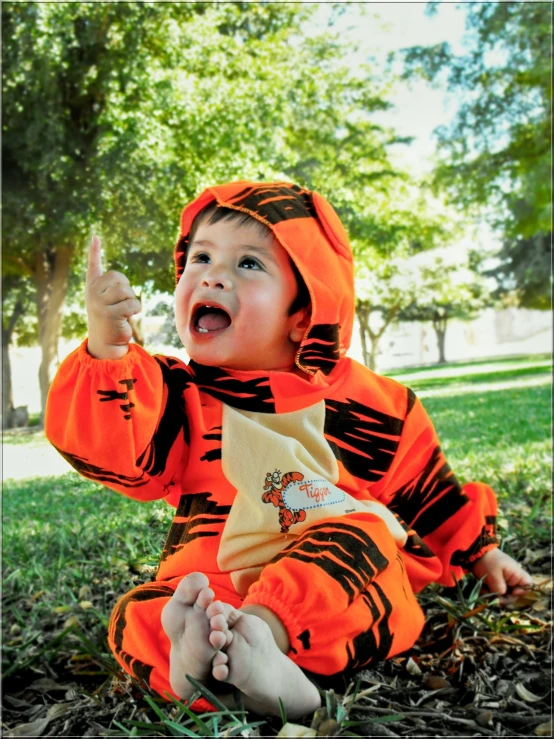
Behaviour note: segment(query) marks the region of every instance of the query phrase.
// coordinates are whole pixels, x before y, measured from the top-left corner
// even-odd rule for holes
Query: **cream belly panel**
[[[262,567],[308,527],[321,520],[356,512],[369,510],[385,520],[395,539],[403,544],[407,536],[391,512],[380,504],[372,501],[358,501],[336,486],[339,476],[337,461],[324,435],[325,401],[307,408],[284,414],[259,413],[239,410],[224,404],[222,422],[222,467],[224,475],[237,491],[222,537],[218,557],[218,565],[221,570],[230,572],[237,591],[243,594],[259,576]]]

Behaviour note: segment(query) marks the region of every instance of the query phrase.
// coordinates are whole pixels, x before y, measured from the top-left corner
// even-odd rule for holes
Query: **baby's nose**
[[[226,270],[219,268],[215,268],[203,274],[202,282],[202,286],[210,289],[229,290],[232,288],[232,281],[229,274]]]

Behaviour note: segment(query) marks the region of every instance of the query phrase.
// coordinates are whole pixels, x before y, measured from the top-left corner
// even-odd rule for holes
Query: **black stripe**
[[[127,624],[125,612],[129,604],[136,602],[143,602],[163,597],[171,597],[174,592],[170,587],[154,583],[139,587],[121,598],[115,606],[112,616],[112,621],[115,621],[114,638],[117,653],[119,654],[122,650],[124,631]]]
[[[485,525],[483,525],[479,534],[469,547],[464,550],[457,550],[451,555],[450,564],[454,566],[460,566],[468,570],[476,562],[472,559],[486,546],[499,543],[496,533],[496,516],[485,516]]]
[[[405,388],[407,389],[407,406],[406,417],[409,415],[415,404],[416,400],[416,396],[414,392],[409,388]]]
[[[325,425],[324,432],[328,442],[336,458],[341,461],[348,472],[361,479],[372,482],[381,479],[389,469],[398,448],[403,426],[402,419],[381,412],[348,398],[346,402],[326,399]]]
[[[341,585],[351,602],[367,585],[374,577],[388,565],[388,561],[376,544],[365,532],[356,527],[346,524],[339,523],[335,524],[321,524],[311,527],[302,534],[300,538],[271,560],[275,563],[286,556],[319,567]]]
[[[397,490],[393,496],[388,508],[403,518],[410,527],[415,529],[418,535],[422,538],[431,533],[469,502],[468,497],[462,492],[462,488],[445,459],[438,444],[433,450],[429,460],[419,474],[414,477],[411,481]],[[429,504],[433,499],[437,499],[433,503]],[[423,512],[420,511],[428,505]]]
[[[185,405],[184,392],[191,383],[191,376],[186,368],[176,363],[169,363],[166,358],[159,356],[153,356],[161,370],[164,385],[167,390],[167,396],[158,425],[151,440],[146,448],[137,460],[137,466],[141,467],[151,476],[161,475],[165,470],[170,452],[178,436],[182,433],[186,445],[190,446],[190,430]]]
[[[275,413],[275,401],[273,397],[268,377],[262,377],[244,380],[233,377],[220,368],[207,366],[191,361],[188,366],[194,373],[192,380],[201,391],[235,408],[257,412]]]
[[[189,530],[199,525],[212,524],[221,523],[225,523],[227,519],[225,518],[214,518],[200,517],[196,517],[188,521]]]
[[[212,494],[208,492],[201,493],[187,494],[181,496],[173,522],[168,533],[161,557],[161,563],[192,540],[203,537],[211,537],[220,535],[221,531],[220,524],[224,524],[232,507],[219,505],[215,500],[210,500]],[[191,533],[191,529],[201,524],[217,526],[217,530],[205,530]],[[188,519],[184,521],[179,519]]]
[[[201,458],[200,456],[200,461],[206,461],[211,462],[222,458],[222,448],[216,448],[218,449],[208,450]]]
[[[55,447],[62,457],[80,474],[96,482],[101,482],[128,488],[136,488],[146,485],[149,481],[144,472],[136,476],[127,476],[119,474],[92,464],[85,458],[74,455]]]

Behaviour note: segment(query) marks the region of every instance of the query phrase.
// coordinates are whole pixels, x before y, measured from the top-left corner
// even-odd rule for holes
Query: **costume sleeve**
[[[153,357],[136,344],[131,344],[127,355],[121,360],[99,360],[88,354],[86,341],[63,361],[51,386],[46,409],[45,426],[46,436],[62,455],[80,474],[135,499],[144,501],[162,498],[170,493],[175,497],[180,481],[178,472],[186,463],[189,439],[188,423],[184,407],[183,392],[188,375],[186,366],[175,359],[164,357]]]
[[[442,564],[442,574],[434,579],[444,585],[452,586],[487,551],[498,546],[496,531],[497,504],[495,494],[488,485],[473,482],[461,485],[450,468],[441,449],[435,430],[421,403],[409,389],[407,412],[397,452],[387,474],[371,490],[372,495],[386,504],[406,525],[410,534],[406,550],[420,556],[437,556]],[[419,589],[414,581],[415,590]]]

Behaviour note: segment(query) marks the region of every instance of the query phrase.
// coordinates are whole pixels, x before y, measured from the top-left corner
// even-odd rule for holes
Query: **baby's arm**
[[[89,317],[89,339],[62,361],[49,392],[45,423],[46,436],[71,465],[82,475],[139,500],[151,500],[167,496],[178,497],[180,488],[180,473],[188,454],[188,420],[182,396],[191,376],[183,362],[164,357],[152,357],[137,344],[129,344],[132,333],[128,318],[141,308],[126,277],[115,272],[102,272],[100,242],[95,236],[90,247],[86,286],[86,304]]]
[[[113,271],[103,272],[101,260],[101,244],[99,238],[94,235],[89,250],[85,292],[85,300],[88,317],[88,340],[87,349],[89,354],[98,359],[121,359],[127,354],[129,342],[132,336],[132,330],[128,319],[140,311],[140,302],[136,297],[125,274]]]
[[[509,602],[511,596],[517,596],[523,594],[532,584],[532,578],[517,561],[499,549],[496,548],[485,553],[472,567],[472,572],[478,579],[485,578],[484,582],[491,592],[508,597],[500,598],[503,603]]]

